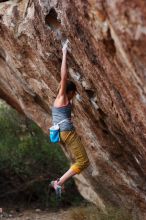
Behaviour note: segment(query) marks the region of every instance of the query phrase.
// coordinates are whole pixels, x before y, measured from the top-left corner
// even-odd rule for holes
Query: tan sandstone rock
[[[0,97],[6,101],[20,112],[25,114],[34,121],[46,132],[51,124],[51,107],[56,93],[60,78],[60,68],[62,55],[61,46],[64,40],[68,38],[71,44],[71,49],[68,55],[68,67],[70,78],[75,81],[79,93],[74,101],[73,121],[82,139],[88,153],[91,165],[83,174],[78,176],[76,180],[79,189],[83,196],[103,209],[110,203],[133,210],[135,217],[144,219],[146,207],[146,2],[143,0],[135,0],[131,1],[121,0],[61,0],[13,0],[9,1],[0,1]]]

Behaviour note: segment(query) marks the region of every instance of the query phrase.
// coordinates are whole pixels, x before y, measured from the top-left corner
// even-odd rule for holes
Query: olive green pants
[[[71,169],[76,173],[78,174],[87,167],[88,167],[89,163],[89,160],[87,154],[83,145],[80,138],[75,131],[61,131],[60,134],[61,142],[65,144],[66,151],[67,151],[70,156],[72,163]]]

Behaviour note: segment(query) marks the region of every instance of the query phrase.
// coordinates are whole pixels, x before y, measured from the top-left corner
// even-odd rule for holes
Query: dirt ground
[[[0,219],[5,220],[11,219],[12,220],[67,220],[71,219],[71,214],[70,209],[69,209],[65,211],[63,210],[55,212],[56,211],[52,212],[48,211],[44,211],[38,210],[40,211],[32,210],[26,210],[18,214],[16,213],[11,213],[0,217]]]

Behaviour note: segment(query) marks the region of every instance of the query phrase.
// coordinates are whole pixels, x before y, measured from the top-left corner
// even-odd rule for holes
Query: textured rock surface
[[[65,0],[61,1],[57,0],[15,0],[11,1],[1,1],[0,6],[0,97],[5,100],[20,112],[24,113],[33,120],[46,132],[50,124],[51,120],[50,116],[52,103],[55,96],[60,78],[60,69],[62,53],[61,50],[61,44],[67,37],[71,43],[71,51],[68,56],[68,66],[70,78],[74,80],[78,88],[78,94],[74,102],[74,115],[73,120],[78,131],[81,136],[84,143],[90,159],[91,165],[84,174],[77,177],[76,181],[80,190],[83,195],[98,206],[103,208],[109,203],[126,207],[131,210],[135,211],[135,217],[144,219],[146,207],[146,98],[146,4],[144,0],[135,0],[131,1],[121,0],[93,0],[77,1]]]

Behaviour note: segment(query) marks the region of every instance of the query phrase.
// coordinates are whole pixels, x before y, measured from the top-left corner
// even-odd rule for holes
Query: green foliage
[[[17,189],[24,185],[28,182],[33,180],[40,176],[48,177],[48,181],[37,182],[37,181],[30,185],[29,190],[27,187],[25,192],[23,192],[24,197],[30,200],[36,200],[40,201],[44,205],[48,205],[53,206],[54,204],[55,196],[48,196],[48,185],[51,180],[59,177],[69,168],[69,164],[60,146],[49,143],[49,137],[43,133],[41,129],[37,125],[27,118],[19,114],[8,106],[4,104],[0,106],[0,172],[2,176],[7,177],[2,180],[8,179],[12,183],[7,185],[8,184],[3,183],[5,186],[5,190],[10,191],[13,189]],[[73,181],[70,181],[69,186],[71,185],[75,191],[75,195],[78,197],[79,196],[75,188]],[[0,184],[0,194],[4,194],[3,189]],[[70,194],[68,194],[65,199],[66,201],[70,200]],[[72,196],[71,201],[73,202],[77,199]],[[78,200],[81,200],[80,196]],[[20,196],[22,197],[22,193]]]
[[[54,175],[52,172],[52,176],[59,175],[64,172],[67,167],[67,161],[61,150],[60,146],[56,145],[52,145],[49,143],[49,139],[42,131],[39,127],[28,119],[22,116],[19,116],[17,112],[13,110],[8,107],[1,106],[0,111],[0,170],[8,167],[12,169],[17,173],[21,173],[25,172],[25,174],[29,176],[29,175],[34,176],[41,172],[47,171],[45,169],[54,171]]]

